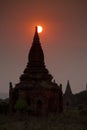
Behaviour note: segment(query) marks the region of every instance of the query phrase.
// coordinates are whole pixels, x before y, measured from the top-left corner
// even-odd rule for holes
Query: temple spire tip
[[[38,33],[38,30],[36,25],[35,28],[35,32]]]

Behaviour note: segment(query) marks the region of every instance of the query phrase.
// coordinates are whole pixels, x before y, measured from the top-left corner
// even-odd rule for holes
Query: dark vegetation
[[[84,104],[87,105],[87,90],[83,91],[79,93],[75,94],[75,99],[76,97],[77,101],[76,103],[80,104]]]
[[[61,114],[56,115],[52,114],[48,116],[44,117],[46,116],[40,116],[38,117],[34,116],[30,116],[27,114],[21,113],[21,115],[17,113],[13,115],[9,115],[9,114],[6,116],[3,114],[0,115],[0,130],[87,130],[87,109],[83,110],[73,109],[68,109],[70,110],[66,110]]]
[[[86,104],[87,100],[86,96],[87,92],[83,93],[84,92],[80,92],[82,93],[75,95],[78,96],[79,103],[74,107],[68,106],[65,108],[64,109],[63,113],[59,114],[50,114],[47,116],[40,116],[31,115],[32,111],[32,107],[31,109],[24,100],[18,100],[15,106],[15,113],[13,114],[9,113],[9,104],[8,99],[2,100],[1,98],[0,103],[0,130],[87,130],[87,106]]]
[[[18,101],[15,107],[16,111],[14,114],[9,113],[8,108],[7,102],[4,103],[0,102],[0,130],[87,130],[87,108],[81,107],[80,106],[76,108],[68,108],[64,109],[64,112],[60,114],[51,114],[47,116],[36,116],[32,115],[32,117],[28,112],[29,107],[28,109],[26,102],[23,101],[23,100],[19,100],[21,101]]]
[[[9,110],[9,106],[8,99],[2,100],[1,98],[0,100],[0,114],[6,114],[4,115],[8,114]]]

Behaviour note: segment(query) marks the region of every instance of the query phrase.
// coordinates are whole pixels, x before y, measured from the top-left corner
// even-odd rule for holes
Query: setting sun
[[[43,27],[38,25],[37,27],[38,33],[41,33],[43,31]]]

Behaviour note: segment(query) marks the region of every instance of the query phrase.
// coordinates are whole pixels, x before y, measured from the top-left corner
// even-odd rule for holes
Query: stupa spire
[[[72,92],[69,80],[68,79],[66,88],[65,93],[67,95],[72,95]]]
[[[40,43],[40,41],[38,33],[38,28],[39,27],[35,26],[35,32],[33,40],[33,43]]]
[[[35,32],[38,33],[37,26],[35,26]]]
[[[30,51],[28,57],[28,61],[30,62],[28,62],[30,66],[35,66],[33,67],[38,66],[40,66],[38,67],[43,66],[44,66],[44,55],[41,45],[38,33],[37,26],[35,28],[35,32],[32,45],[30,49]],[[38,64],[38,65],[37,66],[37,64]]]

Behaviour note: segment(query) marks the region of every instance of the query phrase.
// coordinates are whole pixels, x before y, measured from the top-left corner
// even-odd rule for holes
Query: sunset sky
[[[26,66],[28,60],[27,58],[32,42],[36,25],[38,25],[38,24],[43,26],[43,31],[40,35],[40,39],[42,47],[44,52],[45,58],[45,62],[46,66],[51,74],[52,74],[55,80],[58,84],[62,82],[63,88],[63,92],[65,91],[67,80],[70,80],[71,88],[74,94],[75,93],[86,89],[87,77],[87,0],[0,0],[0,92],[8,92],[9,88],[9,82],[11,81],[14,87],[14,85],[19,82],[19,78]]]

